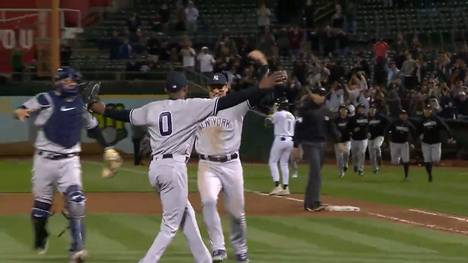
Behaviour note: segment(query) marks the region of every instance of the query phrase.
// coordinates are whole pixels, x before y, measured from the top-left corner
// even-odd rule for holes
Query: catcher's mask
[[[80,73],[74,69],[70,67],[61,67],[59,68],[58,68],[56,73],[54,77],[55,85],[56,89],[59,91],[62,96],[66,97],[73,96],[78,94],[80,90],[78,84],[79,80],[80,82],[81,77]]]

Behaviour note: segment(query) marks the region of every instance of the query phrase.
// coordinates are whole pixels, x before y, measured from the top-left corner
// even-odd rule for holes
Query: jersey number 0
[[[159,126],[160,134],[163,136],[167,136],[172,134],[172,117],[170,112],[162,112],[159,116]]]

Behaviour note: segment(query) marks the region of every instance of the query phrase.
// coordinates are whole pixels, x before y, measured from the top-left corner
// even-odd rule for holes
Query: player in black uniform
[[[385,130],[391,121],[383,114],[377,111],[376,104],[370,105],[368,117],[369,119],[369,141],[368,145],[369,157],[373,170],[374,174],[377,174],[380,170],[381,162],[382,158],[381,153],[381,147],[383,143],[385,134]]]
[[[433,179],[432,174],[432,169],[433,163],[437,163],[440,162],[441,156],[441,151],[442,133],[446,132],[449,138],[447,143],[455,143],[450,129],[446,123],[439,117],[434,115],[430,104],[427,104],[424,109],[422,119],[418,126],[418,133],[420,136],[421,144],[421,148],[423,155],[424,163],[428,176],[428,181],[432,182]]]
[[[351,146],[350,137],[350,132],[348,126],[350,119],[348,116],[348,109],[346,105],[340,105],[339,107],[338,116],[335,120],[335,124],[339,131],[341,135],[341,139],[334,144],[334,149],[336,157],[338,169],[339,177],[343,177],[348,167],[348,163]]]
[[[367,115],[365,112],[365,106],[362,104],[358,104],[356,111],[356,116],[352,117],[349,123],[349,129],[351,133],[351,150],[353,166],[355,172],[358,172],[359,176],[364,176],[364,170],[365,154],[368,143],[368,135],[369,121]]]
[[[397,165],[401,162],[404,168],[405,180],[408,178],[409,165],[410,157],[410,138],[415,139],[416,128],[408,119],[408,115],[406,111],[402,109],[399,114],[399,119],[391,123],[389,127],[387,132],[389,136],[391,156],[391,160],[393,164]],[[411,148],[415,148],[413,144],[411,144]]]

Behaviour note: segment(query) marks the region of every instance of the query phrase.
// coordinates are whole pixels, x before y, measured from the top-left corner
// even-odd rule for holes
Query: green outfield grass
[[[440,262],[466,262],[468,255],[468,239],[462,236],[370,219],[295,217],[291,218],[273,217],[248,217],[248,235],[250,254],[253,262],[275,263],[280,262],[382,262],[386,263],[417,262],[433,263]],[[160,222],[158,217],[148,216],[135,216],[116,214],[95,214],[87,217],[87,244],[90,254],[89,262],[101,263],[106,262],[137,262],[151,244]],[[41,256],[35,255],[31,248],[31,233],[28,216],[8,216],[0,217],[0,263],[55,262],[66,262],[68,238],[65,234],[61,237],[51,236],[48,254]],[[182,234],[179,233],[161,262],[194,262]],[[51,217],[50,232],[55,235],[61,231],[65,225],[65,220],[59,216]],[[229,255],[233,259],[232,250],[228,245]],[[225,226],[229,225],[226,221]]]
[[[461,167],[438,167],[434,169],[435,179],[434,183],[428,183],[424,169],[420,167],[410,167],[410,182],[402,182],[402,168],[390,166],[383,167],[381,175],[376,176],[369,172],[363,177],[359,177],[351,172],[342,179],[337,177],[335,167],[331,165],[326,165],[323,174],[323,195],[340,196],[380,203],[391,204],[407,207],[422,208],[437,211],[464,215],[468,215],[468,169]],[[106,180],[100,178],[101,163],[84,160],[83,165],[83,175],[86,192],[139,192],[152,191],[149,185],[147,177],[147,168],[142,166],[136,167],[126,164],[116,177]],[[27,160],[15,160],[0,160],[0,192],[29,192],[31,187],[30,179],[31,175],[31,162]],[[271,190],[272,185],[267,164],[244,164],[245,184],[246,189],[266,192]],[[290,186],[293,193],[303,193],[306,180],[307,167],[303,165],[300,168],[300,177],[296,179],[291,179]],[[190,191],[196,191],[196,164],[189,165]]]

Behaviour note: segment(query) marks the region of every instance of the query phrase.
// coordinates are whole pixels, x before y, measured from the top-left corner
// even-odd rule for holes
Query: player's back
[[[293,114],[285,110],[275,112],[272,117],[272,121],[274,125],[274,134],[277,136],[294,136],[295,120],[295,118]]]
[[[171,99],[152,102],[141,107],[133,110],[130,115],[130,120],[133,125],[143,125],[148,126],[148,131],[150,136],[152,152],[153,155],[174,154],[189,156],[191,152],[194,142],[194,136],[199,122],[211,115],[215,113],[216,107],[217,99],[205,99],[195,98],[193,99],[183,99],[171,100]]]

